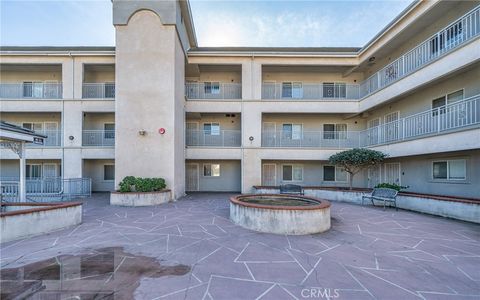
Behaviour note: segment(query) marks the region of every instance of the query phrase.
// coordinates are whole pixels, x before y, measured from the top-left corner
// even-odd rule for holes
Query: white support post
[[[22,202],[26,202],[26,174],[26,168],[25,147],[25,143],[23,140],[20,144],[19,154],[20,160],[20,171],[19,192],[18,190],[19,196],[19,201]]]

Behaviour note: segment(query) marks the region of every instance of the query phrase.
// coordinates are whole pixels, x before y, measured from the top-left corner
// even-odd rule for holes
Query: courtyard
[[[2,297],[9,291],[19,291],[42,284],[46,287],[33,295],[34,299],[66,298],[81,294],[83,298],[123,299],[403,299],[478,299],[480,295],[480,225],[400,210],[378,208],[333,202],[331,207],[332,227],[327,233],[302,236],[291,236],[257,233],[232,224],[229,219],[229,194],[217,193],[200,193],[186,196],[176,202],[159,206],[130,208],[109,206],[109,194],[95,194],[84,202],[84,219],[81,225],[43,235],[1,244]]]

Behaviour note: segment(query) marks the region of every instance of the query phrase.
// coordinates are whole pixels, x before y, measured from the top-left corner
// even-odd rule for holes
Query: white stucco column
[[[20,168],[19,172],[20,176],[19,185],[19,192],[18,190],[19,196],[19,201],[22,202],[26,202],[26,166],[25,147],[25,143],[23,140],[20,144],[19,154],[20,160]]]

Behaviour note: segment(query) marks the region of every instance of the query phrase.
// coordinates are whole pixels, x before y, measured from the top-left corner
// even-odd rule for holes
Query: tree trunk
[[[353,178],[354,174],[350,174],[349,179],[349,189],[352,190],[353,186]]]

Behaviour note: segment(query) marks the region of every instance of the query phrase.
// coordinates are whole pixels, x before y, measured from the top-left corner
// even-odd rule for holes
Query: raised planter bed
[[[480,223],[480,199],[476,199],[444,196],[438,195],[423,194],[408,192],[400,192],[397,197],[397,204],[398,208],[414,211],[476,223]],[[371,193],[371,189],[357,188],[350,190],[344,188],[332,187],[308,187],[303,187],[305,195],[331,201],[345,202],[356,204],[361,204],[361,199],[363,195],[367,195]],[[279,193],[279,187],[273,186],[254,186],[255,192],[261,194],[266,194]],[[364,202],[368,205],[371,205],[371,202]]]
[[[172,199],[170,190],[162,190],[164,191],[150,192],[127,192],[123,193],[119,192],[111,192],[110,197],[110,205],[127,206],[151,206],[158,205],[170,202]]]
[[[0,214],[1,229],[0,238],[1,243],[46,233],[71,226],[80,224],[82,221],[82,202],[60,202],[58,203],[7,203],[1,204],[2,211]]]

